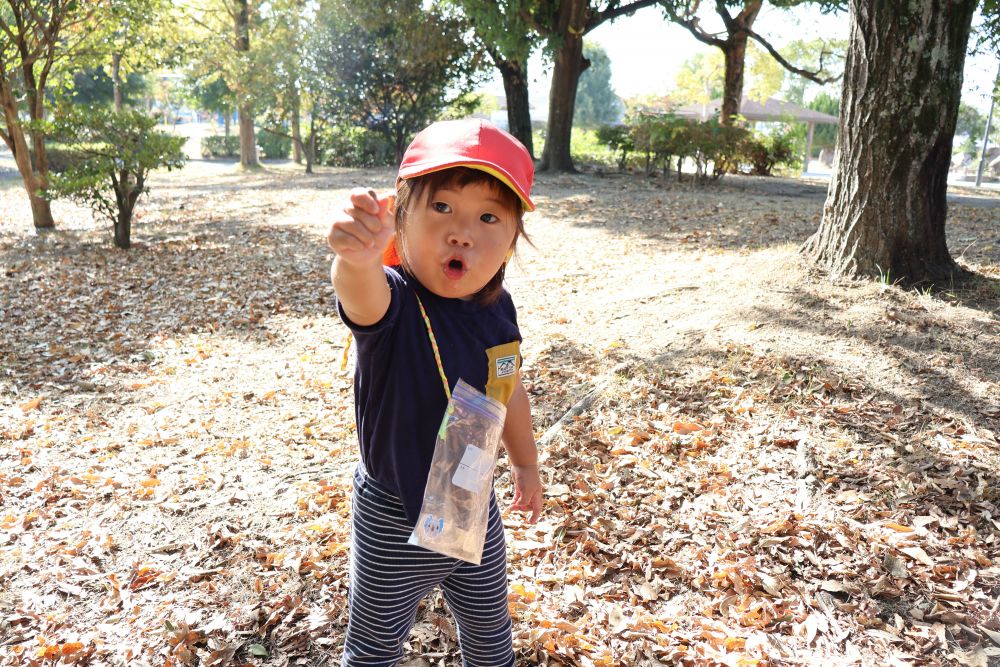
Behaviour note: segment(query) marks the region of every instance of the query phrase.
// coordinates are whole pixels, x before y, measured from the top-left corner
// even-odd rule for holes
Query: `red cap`
[[[487,121],[480,119],[458,120],[436,122],[418,133],[408,147],[403,157],[398,174],[399,178],[407,179],[450,168],[463,166],[484,171],[495,177],[514,191],[522,202],[526,211],[531,211],[535,208],[529,196],[534,174],[534,166],[530,154],[516,138]]]

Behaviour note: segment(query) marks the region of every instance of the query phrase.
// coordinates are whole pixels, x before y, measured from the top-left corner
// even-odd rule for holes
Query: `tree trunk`
[[[534,156],[528,85],[527,64],[514,60],[501,60],[495,63],[502,76],[507,104],[508,131],[523,144],[533,158]]]
[[[724,125],[733,125],[734,117],[740,113],[744,83],[747,42],[749,37],[747,31],[751,29],[761,9],[763,0],[748,0],[739,14],[730,19],[731,25],[729,36],[721,49],[724,55],[725,63],[723,99],[720,114],[720,123]]]
[[[231,118],[232,110],[228,109],[223,113],[224,121],[224,132],[226,139],[231,135]]]
[[[303,160],[302,148],[300,108],[301,104],[300,100],[296,94],[291,113],[291,124],[293,151],[293,161],[297,164],[301,164]]]
[[[114,99],[114,107],[116,112],[121,113],[123,110],[123,84],[121,74],[121,53],[114,53],[112,56],[112,76]]]
[[[253,117],[252,104],[246,92],[243,88],[244,82],[240,81],[237,88],[240,146],[240,165],[245,168],[255,168],[260,166],[257,156],[257,151]],[[235,47],[237,51],[245,56],[249,54],[250,48],[250,11],[248,0],[237,0],[236,5],[237,9],[234,14],[236,42]]]
[[[723,52],[725,61],[723,98],[720,113],[720,123],[729,126],[733,124],[735,117],[740,113],[744,83],[744,75],[747,40],[745,31],[732,36]]]
[[[583,57],[583,37],[589,5],[587,0],[563,0],[560,5],[556,34],[560,36],[561,40],[555,52],[553,75],[550,93],[548,123],[540,170],[544,171],[575,172],[570,151],[571,136],[576,94],[580,76],[589,64]]]
[[[32,156],[17,111],[17,105],[9,87],[0,84],[0,103],[2,103],[6,128],[4,139],[12,153],[30,202],[35,230],[43,230],[55,228],[49,202],[35,194],[44,188],[47,182],[47,174],[36,172],[35,164],[41,164],[47,167],[43,143],[41,155]]]
[[[130,236],[131,228],[132,210],[120,206],[114,228],[114,242],[115,246],[121,249],[129,249],[131,245]]]
[[[239,106],[238,112],[240,147],[240,165],[246,168],[254,168],[259,167],[253,117],[250,103],[244,103]]]
[[[309,132],[305,151],[306,159],[305,173],[309,174],[313,174],[313,167],[316,157],[316,136],[315,117],[311,115],[309,125]]]
[[[845,65],[836,166],[818,231],[806,243],[802,251],[833,276],[880,276],[909,283],[946,281],[963,273],[948,252],[945,233],[947,177],[961,91],[965,54],[976,0],[924,0],[908,3],[888,3],[851,0],[850,41]]]

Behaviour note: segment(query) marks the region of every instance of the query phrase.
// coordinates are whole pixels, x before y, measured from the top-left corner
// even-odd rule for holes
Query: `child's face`
[[[450,185],[440,189],[431,197],[428,188],[408,207],[404,251],[409,269],[425,288],[442,297],[469,299],[484,287],[499,270],[513,244],[517,228],[516,213],[503,204],[496,191],[488,183],[472,183],[467,185]]]

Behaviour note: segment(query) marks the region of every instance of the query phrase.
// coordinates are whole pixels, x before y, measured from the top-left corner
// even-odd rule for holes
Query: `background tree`
[[[123,109],[126,78],[131,74],[171,65],[183,49],[177,22],[172,10],[173,4],[167,0],[107,0],[108,6],[104,21],[100,22],[94,37],[97,49],[105,54],[100,58],[110,65],[108,73],[112,83],[114,109],[120,113]]]
[[[621,100],[614,90],[611,83],[611,61],[606,51],[598,44],[585,41],[583,56],[592,63],[581,76],[577,96],[577,101],[574,119],[574,123],[583,127],[592,127],[617,121],[621,116],[623,105]]]
[[[530,110],[528,62],[533,51],[541,44],[542,40],[529,18],[535,3],[531,0],[451,0],[468,18],[474,30],[479,46],[486,52],[501,75],[507,103],[508,130],[524,145],[533,157],[534,151]]]
[[[78,71],[73,74],[69,98],[73,103],[88,106],[105,106],[110,107],[115,104],[115,86],[111,76],[110,77],[102,64],[97,66]],[[148,94],[150,88],[145,76],[138,72],[130,72],[122,78],[119,90],[124,104],[134,105],[140,102],[144,96]]]
[[[579,78],[590,63],[583,56],[583,37],[601,24],[635,12],[639,9],[656,4],[662,0],[633,0],[624,2],[614,0],[537,0],[532,13],[534,27],[545,39],[554,62],[549,101],[549,110],[546,137],[540,170],[575,171],[570,153],[571,136]]]
[[[47,89],[58,65],[74,54],[80,54],[90,33],[96,27],[95,14],[107,7],[99,2],[81,3],[76,0],[6,0],[0,7],[0,109],[3,115],[0,136],[12,153],[30,200],[35,229],[53,228],[54,224],[49,203],[40,193],[48,186],[49,173],[42,122],[46,115]],[[82,58],[75,63],[77,67],[89,64]]]
[[[303,66],[315,21],[314,8],[302,0],[276,0],[267,4],[261,16],[263,38],[255,50],[255,70],[260,74],[256,78],[257,92],[256,97],[260,110],[262,126],[271,132],[291,139],[293,148],[293,160],[300,164],[305,156],[307,174],[311,173],[315,156],[311,139],[313,124],[305,139],[302,132],[302,119],[311,117],[313,96],[309,87],[310,79],[304,75]]]
[[[319,90],[315,113],[330,122],[358,125],[379,132],[394,148],[397,159],[401,157],[412,135],[438,117],[444,109],[460,101],[480,83],[489,65],[477,50],[467,48],[468,25],[461,17],[438,5],[424,6],[421,0],[377,0],[364,6],[345,0],[329,0],[322,4],[317,18],[318,28],[314,44],[309,48],[309,68]]]
[[[748,43],[752,37],[779,63],[787,70],[821,84],[829,83],[837,78],[826,73],[822,60],[820,70],[812,71],[794,65],[753,28],[765,0],[715,0],[714,9],[724,24],[724,36],[710,33],[701,26],[698,11],[701,5],[700,0],[663,0],[664,11],[668,19],[684,27],[699,41],[717,48],[722,52],[725,62],[723,91],[720,121],[724,124],[731,124],[739,111],[743,92]],[[832,11],[841,7],[841,0],[821,0],[817,2],[825,11]],[[816,0],[771,0],[776,6],[791,7]]]
[[[723,85],[724,62],[721,51],[713,50],[698,52],[683,62],[675,78],[675,86],[672,96],[680,104],[698,104],[703,106],[704,111],[703,116],[707,116],[708,104],[713,100],[721,97]]]
[[[201,3],[188,2],[185,8],[185,17],[199,28],[194,49],[199,56],[195,66],[198,74],[206,77],[217,71],[235,97],[238,116],[240,143],[240,164],[245,168],[254,168],[259,166],[256,143],[254,117],[254,95],[259,88],[255,85],[254,53],[250,50],[261,36],[258,32],[261,0],[213,0]]]
[[[220,115],[223,119],[224,127],[224,136],[229,137],[231,133],[231,120],[236,104],[235,94],[228,86],[224,78],[218,73],[202,75],[196,72],[190,72],[184,82],[185,96],[196,108]]]
[[[804,249],[811,259],[834,276],[871,276],[877,274],[910,282],[948,280],[962,273],[947,250],[945,232],[947,179],[958,112],[966,50],[977,0],[956,0],[946,3],[886,3],[875,0],[850,0],[850,41],[846,59],[839,129],[840,147],[819,230],[806,243]]]

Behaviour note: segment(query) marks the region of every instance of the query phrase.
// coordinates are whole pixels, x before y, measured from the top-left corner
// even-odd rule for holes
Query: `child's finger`
[[[353,206],[374,215],[378,215],[381,207],[378,195],[372,188],[353,188],[349,197]]]

